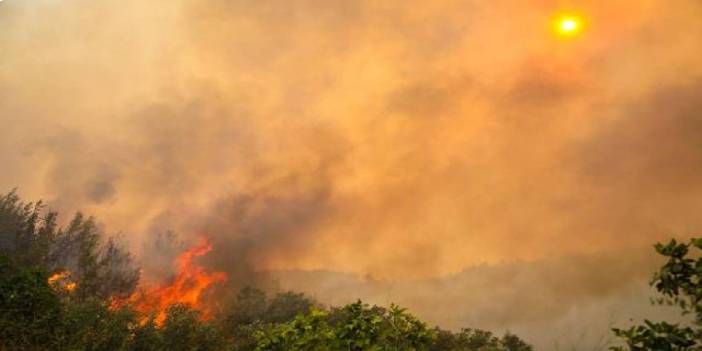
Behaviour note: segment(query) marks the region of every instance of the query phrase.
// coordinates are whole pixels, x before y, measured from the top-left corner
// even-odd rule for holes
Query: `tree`
[[[517,336],[508,332],[501,338],[500,343],[501,346],[504,351],[533,351],[533,347],[522,340]]]
[[[389,350],[403,350],[407,351],[416,350],[427,350],[434,337],[434,332],[423,323],[408,313],[403,309],[393,305],[388,309],[376,306],[370,306],[359,301],[334,310],[330,313],[319,309],[313,309],[308,315],[299,315],[291,322],[274,325],[270,328],[257,334],[257,350],[297,350],[302,351],[331,350]]]
[[[654,274],[651,284],[663,296],[655,302],[661,304],[678,305],[683,315],[691,315],[694,319],[690,325],[673,324],[665,322],[654,322],[645,320],[643,325],[632,326],[628,329],[613,329],[614,333],[626,343],[625,347],[613,347],[612,350],[650,351],[669,351],[702,350],[702,258],[700,254],[702,250],[702,239],[691,239],[688,243],[678,243],[675,239],[666,244],[656,243],[655,248],[657,253],[667,258],[667,262]]]
[[[334,340],[334,332],[327,322],[328,313],[324,311],[315,309],[309,315],[300,315],[290,322],[274,325],[270,325],[265,329],[256,332],[255,336],[256,338],[255,350],[260,351],[308,351],[337,350],[332,347]]]
[[[57,348],[63,335],[62,324],[62,310],[60,301],[47,282],[48,276],[44,271],[35,268],[31,269],[23,268],[4,254],[0,253],[0,350],[21,350],[52,349]]]
[[[66,311],[63,323],[65,325],[63,333],[66,340],[64,348],[71,350],[87,350],[96,351],[127,350],[131,342],[133,333],[137,325],[137,314],[129,308],[112,309],[107,301],[93,298],[86,300],[68,302],[65,307]]]
[[[227,317],[226,318],[226,322],[230,328],[235,328],[241,325],[251,324],[252,323],[263,320],[266,310],[268,302],[265,292],[251,287],[246,287],[239,291],[235,302],[231,308]]]
[[[223,350],[228,348],[221,332],[215,325],[207,322],[203,322],[199,312],[186,305],[180,304],[175,304],[167,309],[165,322],[161,330],[164,350],[175,351],[212,351]]]
[[[80,213],[76,214],[66,228],[62,228],[57,225],[58,213],[53,211],[46,211],[42,202],[23,202],[13,190],[12,192],[0,196],[0,251],[7,255],[24,267],[37,267],[51,273],[70,271],[72,279],[78,282],[74,297],[84,300],[94,297],[105,299],[112,297],[122,297],[130,295],[135,289],[139,279],[139,270],[134,266],[132,258],[128,251],[120,247],[114,238],[108,238],[99,228],[93,218],[87,218]]]
[[[270,300],[263,291],[252,287],[244,287],[237,295],[236,301],[229,309],[223,325],[225,335],[233,339],[237,350],[254,350],[257,344],[255,337],[256,334],[272,324],[286,323],[292,321],[299,315],[306,315],[310,313],[313,306],[319,305],[314,301],[301,293],[287,292],[279,293]]]
[[[160,331],[157,326],[153,317],[148,319],[140,326],[135,329],[133,339],[128,351],[159,351],[164,349],[164,342]]]
[[[19,264],[26,266],[38,266],[48,268],[52,266],[52,243],[56,241],[57,229],[57,213],[50,211],[43,214],[44,207],[42,203],[23,202],[14,190],[0,197],[0,250],[11,257]]]
[[[436,328],[437,337],[430,347],[429,351],[531,351],[534,349],[514,334],[506,333],[501,339],[487,331],[476,329],[462,329],[460,332],[454,333]]]
[[[271,323],[283,323],[293,320],[298,315],[303,314],[301,315],[309,314],[312,308],[318,304],[315,301],[307,297],[303,293],[287,292],[278,293],[273,299],[271,299],[266,309],[264,320]]]

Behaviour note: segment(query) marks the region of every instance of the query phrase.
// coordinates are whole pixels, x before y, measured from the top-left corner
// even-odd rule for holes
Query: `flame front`
[[[227,275],[223,272],[208,272],[202,267],[197,265],[193,262],[196,257],[204,256],[212,250],[212,246],[206,239],[202,239],[198,246],[184,252],[176,258],[174,264],[178,272],[170,283],[156,286],[143,288],[124,301],[113,303],[113,307],[118,307],[126,303],[132,305],[138,311],[145,314],[155,313],[155,323],[160,326],[166,318],[166,310],[169,306],[179,303],[186,304],[200,311],[204,319],[208,319],[212,315],[211,306],[205,303],[202,298],[204,293],[214,284],[221,283],[227,280]]]

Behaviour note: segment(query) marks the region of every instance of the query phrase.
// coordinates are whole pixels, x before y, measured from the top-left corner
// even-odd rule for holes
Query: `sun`
[[[564,19],[561,23],[560,28],[561,26],[561,31],[566,32],[572,32],[577,30],[579,26],[579,24],[576,20],[572,19]]]
[[[554,23],[554,28],[557,34],[564,37],[569,37],[577,35],[582,29],[583,25],[582,19],[577,16],[573,15],[562,15],[557,17]]]

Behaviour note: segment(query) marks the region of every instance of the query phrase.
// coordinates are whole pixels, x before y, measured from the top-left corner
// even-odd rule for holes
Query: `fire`
[[[48,278],[48,282],[50,285],[54,285],[55,284],[59,281],[64,279],[69,275],[68,272],[65,271],[63,272],[56,273],[51,276]]]
[[[186,304],[200,311],[204,319],[210,318],[212,312],[210,307],[202,299],[204,293],[213,285],[227,280],[227,275],[223,272],[208,272],[202,267],[197,265],[193,262],[196,257],[204,256],[212,250],[212,246],[206,239],[202,239],[198,246],[188,250],[179,255],[173,263],[178,272],[169,283],[150,287],[145,287],[122,302],[113,302],[113,307],[118,307],[127,303],[132,305],[138,311],[145,314],[156,314],[155,322],[160,326],[166,318],[166,308],[177,303]]]
[[[48,280],[49,285],[55,289],[64,290],[71,292],[76,289],[76,282],[71,281],[71,271],[63,271],[54,274],[49,277]]]

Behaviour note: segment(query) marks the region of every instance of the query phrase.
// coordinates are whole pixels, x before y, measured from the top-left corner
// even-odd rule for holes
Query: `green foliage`
[[[225,340],[222,335],[220,330],[213,324],[206,322],[202,322],[198,311],[194,310],[186,305],[176,304],[167,308],[166,318],[165,322],[160,331],[162,336],[163,344],[165,350],[176,351],[209,351],[222,350],[225,344]]]
[[[245,287],[237,293],[237,298],[224,319],[223,329],[226,336],[233,340],[237,350],[253,350],[257,344],[255,335],[271,324],[290,322],[299,315],[308,315],[317,303],[303,294],[291,292],[282,292],[269,299],[263,291],[249,287]]]
[[[327,322],[327,313],[320,310],[314,310],[306,315],[299,315],[293,320],[289,322],[276,325],[271,325],[267,328],[256,332],[256,350],[289,350],[293,351],[304,350],[312,351],[321,350],[333,350],[331,345],[334,340],[334,334]]]
[[[662,322],[654,322],[646,320],[643,325],[634,326],[627,329],[613,329],[614,333],[626,342],[626,347],[613,347],[612,350],[621,350],[644,351],[650,350],[665,351],[702,350],[702,257],[698,256],[702,249],[702,239],[693,239],[687,243],[682,243],[672,240],[667,244],[656,243],[655,249],[661,255],[667,258],[667,262],[655,273],[651,283],[662,296],[656,303],[679,306],[683,315],[692,315],[694,319],[690,326],[684,326]]]
[[[284,292],[277,294],[269,303],[261,320],[272,323],[283,323],[293,319],[300,314],[308,314],[316,304],[315,302],[301,293],[289,292]]]
[[[263,320],[268,303],[265,292],[251,287],[244,287],[237,295],[236,301],[231,308],[227,317],[226,318],[226,322],[230,328],[236,328],[242,325],[248,325]]]
[[[335,308],[329,311],[313,307],[310,313],[297,315],[293,320],[283,323],[270,323],[255,331],[256,350],[288,350],[307,351],[330,350],[406,351],[417,350],[440,351],[532,351],[533,348],[514,335],[508,334],[501,338],[496,337],[490,332],[479,330],[465,329],[458,333],[454,333],[436,328],[432,329],[400,307],[393,305],[388,308],[367,305],[359,301],[340,308]]]
[[[257,334],[258,343],[257,350],[426,350],[435,337],[434,331],[403,309],[393,305],[388,309],[375,306],[371,307],[359,301],[328,313],[320,310],[314,310],[306,315],[300,315],[291,322],[279,324]]]
[[[130,344],[133,332],[137,325],[136,314],[127,308],[112,310],[106,302],[98,299],[92,299],[84,301],[74,302],[66,305],[66,314],[63,322],[67,348],[73,350],[92,350],[96,351],[127,350]]]
[[[500,340],[499,344],[503,348],[497,350],[512,351],[533,351],[533,347],[522,340],[516,335],[510,333],[506,333]]]
[[[51,267],[55,260],[51,245],[56,241],[57,231],[57,213],[49,212],[42,216],[43,204],[39,202],[35,203],[23,203],[14,191],[0,197],[0,249],[6,254],[12,256],[15,261],[24,266],[34,266]]]
[[[128,309],[113,310],[109,309],[106,301],[93,298],[88,300],[63,301],[48,283],[48,276],[43,270],[36,268],[24,268],[16,264],[4,254],[0,254],[0,349],[19,350],[47,350],[51,349],[70,350],[126,350],[134,327],[136,315]]]
[[[51,211],[45,211],[41,202],[33,203],[23,203],[14,191],[0,196],[0,251],[25,267],[37,267],[49,272],[70,271],[72,278],[78,282],[74,297],[83,300],[94,298],[124,297],[132,293],[136,287],[139,277],[139,271],[133,265],[131,256],[127,251],[119,247],[114,239],[105,237],[96,224],[94,218],[86,218],[80,213],[76,214],[67,227],[63,229],[57,225],[58,213]]]
[[[335,326],[336,336],[343,349],[362,350],[368,349],[389,350],[423,350],[435,336],[433,330],[398,306],[393,305],[388,309],[376,306],[371,307],[359,301],[332,312],[331,323]]]
[[[162,333],[157,327],[153,318],[149,318],[144,324],[134,330],[133,337],[129,350],[132,351],[156,351],[164,349],[164,342]]]
[[[48,284],[46,272],[36,269],[22,268],[5,255],[0,252],[0,350],[32,350],[36,348],[42,348],[49,349],[58,345],[58,340],[62,333],[60,326],[62,314],[60,301]]]
[[[226,318],[226,322],[230,327],[234,327],[262,322],[271,323],[280,323],[290,321],[300,314],[306,314],[310,312],[313,307],[319,305],[314,301],[301,293],[289,292],[284,292],[276,294],[271,300],[267,297],[266,293],[258,289],[250,287],[244,287],[237,295],[236,302],[232,305]]]
[[[625,330],[615,329],[615,334],[621,338],[625,339],[629,350],[636,351],[652,350],[671,351],[694,350],[699,350],[699,347],[695,347],[698,338],[695,331],[689,327],[682,327],[678,325],[664,322],[656,323],[646,320],[644,325],[635,326]],[[614,347],[613,350],[627,350],[622,347]]]
[[[532,347],[513,334],[507,333],[501,338],[499,338],[488,331],[473,329],[463,329],[458,333],[437,329],[437,338],[431,346],[429,350],[444,351],[442,350],[461,351],[533,351]]]

